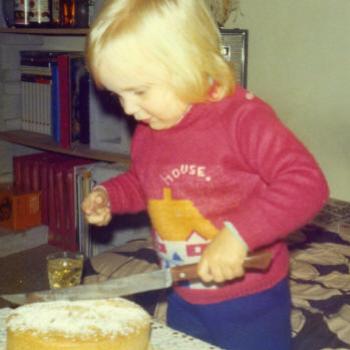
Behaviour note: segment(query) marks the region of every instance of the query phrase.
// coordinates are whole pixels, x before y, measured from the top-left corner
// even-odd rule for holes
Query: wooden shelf
[[[68,35],[77,36],[82,36],[87,34],[89,30],[88,28],[0,28],[0,33],[17,34],[24,34],[47,35],[59,35],[70,36]]]
[[[0,132],[0,139],[9,142],[22,145],[28,146],[33,148],[65,154],[80,157],[104,161],[111,162],[116,162],[120,163],[129,164],[130,160],[129,156],[115,153],[96,150],[91,149],[88,145],[78,144],[73,144],[71,148],[67,149],[63,148],[56,144],[50,136],[42,134],[21,130],[14,130],[10,131]]]

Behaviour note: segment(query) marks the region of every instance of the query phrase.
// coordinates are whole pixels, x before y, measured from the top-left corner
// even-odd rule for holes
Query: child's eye
[[[135,90],[134,93],[135,95],[140,96],[144,95],[146,92],[146,90]]]
[[[109,90],[109,95],[113,98],[119,99],[119,95],[117,93],[110,91]]]

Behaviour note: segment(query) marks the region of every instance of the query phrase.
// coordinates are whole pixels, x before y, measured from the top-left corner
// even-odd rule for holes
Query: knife
[[[13,294],[5,294],[0,296],[5,300],[17,305],[22,305],[28,303],[42,301],[67,300],[76,300],[99,299],[111,298],[121,296],[126,296],[143,292],[167,288],[174,284],[188,280],[195,280],[199,278],[197,274],[197,268],[198,264],[189,264],[138,274],[131,275],[126,277],[112,279],[102,282],[94,284],[81,285],[73,287],[47,290],[27,293]],[[265,271],[269,266],[273,255],[267,251],[260,251],[248,255],[244,263],[244,269]]]

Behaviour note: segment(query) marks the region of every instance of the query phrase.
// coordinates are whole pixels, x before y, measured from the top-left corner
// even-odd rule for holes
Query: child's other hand
[[[86,219],[89,224],[93,224],[98,226],[102,226],[107,225],[110,221],[112,217],[110,208],[109,203],[108,195],[106,191],[102,188],[96,188],[84,198],[81,207]]]
[[[220,283],[240,277],[244,275],[244,269],[243,264],[248,252],[246,247],[242,241],[234,236],[229,230],[230,229],[224,227],[205,249],[200,260],[198,268],[198,274],[202,281],[207,283],[212,282]]]

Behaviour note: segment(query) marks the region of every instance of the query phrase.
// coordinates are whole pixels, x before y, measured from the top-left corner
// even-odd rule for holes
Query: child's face
[[[118,96],[126,114],[134,116],[135,120],[148,124],[153,130],[161,130],[171,128],[179,122],[189,108],[189,104],[179,99],[169,87],[158,79],[149,79],[142,71],[126,73],[114,69],[109,65],[104,65],[99,71],[102,84],[110,91],[114,93]]]

